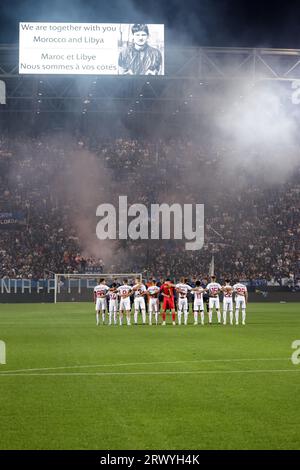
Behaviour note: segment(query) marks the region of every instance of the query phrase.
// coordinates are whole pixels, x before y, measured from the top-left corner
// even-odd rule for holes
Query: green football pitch
[[[249,304],[246,326],[213,325],[193,326],[190,314],[190,325],[184,326],[168,326],[96,326],[93,305],[85,303],[56,304],[14,304],[0,305],[0,339],[6,343],[6,365],[0,365],[0,449],[270,449],[300,449],[300,365],[294,365],[291,360],[293,342],[300,339],[300,304]]]

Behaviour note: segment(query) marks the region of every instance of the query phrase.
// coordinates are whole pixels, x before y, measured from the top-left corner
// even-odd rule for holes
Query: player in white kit
[[[195,286],[196,287],[192,289],[192,292],[194,296],[193,310],[194,314],[194,325],[198,325],[198,312],[200,311],[201,320],[201,324],[204,325],[204,309],[203,294],[206,290],[201,287],[201,283],[200,281],[196,281]]]
[[[153,311],[155,314],[155,319],[156,325],[158,325],[159,309],[159,299],[158,297],[160,292],[160,288],[156,285],[154,280],[152,280],[150,285],[147,290],[147,292],[149,295],[149,303],[148,307],[149,319],[149,325],[152,325],[152,317]]]
[[[178,319],[178,324],[181,325],[181,324],[182,310],[184,314],[184,325],[187,325],[188,317],[188,301],[187,296],[188,292],[192,290],[191,286],[187,284],[187,279],[183,278],[181,278],[180,283],[176,284],[175,288],[178,296],[177,303],[178,312],[177,310]]]
[[[142,283],[140,282],[139,278],[135,279],[136,284],[134,285],[132,289],[134,292],[134,322],[136,326],[138,322],[138,316],[139,310],[141,310],[142,316],[142,322],[145,326],[146,322],[146,312],[145,299],[145,295],[147,290],[146,286]]]
[[[213,274],[213,276],[211,276],[211,282],[207,285],[205,290],[209,293],[209,324],[212,324],[212,313],[214,308],[216,309],[218,322],[220,325],[221,321],[221,315],[220,308],[219,293],[221,292],[222,286],[218,283],[216,282],[216,278]]]
[[[241,307],[242,313],[242,324],[245,325],[246,315],[246,305],[248,301],[248,293],[247,288],[243,283],[239,282],[233,286],[233,290],[235,294],[235,302],[236,306],[235,315],[236,325],[240,324],[239,323],[239,310]]]
[[[132,288],[128,285],[128,281],[129,280],[125,279],[123,281],[123,285],[117,288],[118,295],[120,296],[119,313],[119,321],[120,327],[123,323],[123,316],[124,310],[126,314],[127,324],[129,327],[131,324],[130,317],[131,309],[130,296],[132,293]]]
[[[109,325],[113,324],[112,323],[112,316],[114,320],[114,325],[118,324],[117,323],[118,302],[117,284],[113,283],[108,293],[109,299]]]
[[[225,279],[225,284],[222,288],[223,296],[223,324],[226,325],[227,321],[227,310],[229,310],[230,323],[232,326],[233,322],[233,288],[230,284],[230,280],[229,279]]]
[[[100,310],[102,313],[102,322],[104,325],[105,321],[105,314],[107,310],[107,302],[106,297],[109,290],[109,288],[106,284],[104,279],[103,278],[99,280],[99,284],[97,284],[94,288],[94,298],[96,313],[96,325],[98,326],[100,322],[99,323],[99,318]]]

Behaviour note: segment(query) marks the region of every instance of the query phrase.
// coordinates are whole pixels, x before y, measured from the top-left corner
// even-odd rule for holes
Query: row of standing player
[[[222,324],[219,295],[223,293],[223,325],[227,324],[227,312],[229,312],[229,323],[233,325],[233,294],[235,298],[235,324],[239,325],[239,312],[242,311],[242,324],[245,325],[246,317],[246,306],[248,299],[248,294],[246,286],[239,282],[232,286],[227,278],[223,286],[216,282],[215,276],[211,276],[211,282],[202,287],[200,281],[196,281],[195,287],[191,287],[185,278],[181,278],[180,282],[174,285],[169,278],[159,287],[154,280],[150,282],[148,287],[136,277],[134,286],[128,285],[128,280],[124,278],[123,283],[119,288],[114,282],[109,288],[104,279],[100,279],[94,290],[94,299],[96,311],[96,324],[100,325],[100,313],[102,313],[102,323],[105,324],[105,315],[107,311],[107,298],[109,298],[109,318],[108,325],[117,324],[117,316],[119,312],[119,325],[123,324],[124,312],[126,316],[127,325],[131,326],[131,302],[130,297],[134,294],[134,323],[137,324],[140,311],[142,316],[142,323],[146,325],[146,309],[145,296],[149,297],[148,306],[149,326],[154,316],[156,326],[158,323],[160,310],[159,305],[159,295],[163,296],[162,311],[162,325],[166,325],[166,313],[168,309],[171,313],[173,326],[176,324],[174,293],[177,292],[177,316],[178,324],[182,325],[182,314],[184,325],[187,325],[189,312],[188,297],[189,292],[194,296],[193,308],[194,316],[194,325],[198,324],[199,312],[201,324],[204,325],[204,295],[208,295],[208,323],[212,325],[212,315],[215,308],[218,324]]]

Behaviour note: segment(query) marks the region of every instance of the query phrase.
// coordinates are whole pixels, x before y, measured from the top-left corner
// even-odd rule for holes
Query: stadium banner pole
[[[57,301],[57,274],[55,274],[54,277],[54,302],[56,305]]]
[[[214,255],[212,255],[211,261],[209,269],[209,275],[212,276],[214,275]]]

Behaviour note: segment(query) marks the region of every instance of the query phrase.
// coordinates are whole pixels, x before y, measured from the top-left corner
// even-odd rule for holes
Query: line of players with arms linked
[[[134,296],[134,324],[138,323],[139,312],[141,313],[142,323],[146,325],[146,303],[148,303],[148,325],[159,324],[160,304],[162,298],[161,314],[162,318],[162,325],[166,325],[166,314],[168,310],[172,313],[172,324],[176,326],[175,293],[177,301],[177,323],[187,325],[189,313],[188,295],[193,295],[193,305],[194,325],[198,325],[200,316],[201,325],[205,324],[204,305],[205,303],[208,316],[208,324],[212,324],[213,313],[215,309],[218,323],[226,325],[227,321],[227,313],[229,313],[229,323],[238,325],[241,310],[242,324],[245,325],[246,317],[246,307],[248,300],[248,294],[246,286],[240,282],[232,285],[227,278],[223,286],[218,283],[215,276],[211,276],[211,281],[206,285],[201,285],[201,281],[196,281],[194,287],[189,286],[187,279],[181,278],[180,282],[175,284],[169,279],[165,280],[162,285],[154,280],[150,281],[147,286],[136,277],[134,286],[128,285],[128,280],[124,279],[122,285],[113,284],[109,287],[104,279],[100,279],[94,290],[94,299],[96,311],[96,324],[100,325],[100,315],[102,315],[102,323],[105,323],[106,314],[108,311],[108,325],[122,325],[125,316],[127,325],[131,326],[131,297]],[[223,302],[222,317],[220,307],[220,294],[223,294]],[[110,301],[107,307],[107,300]]]

